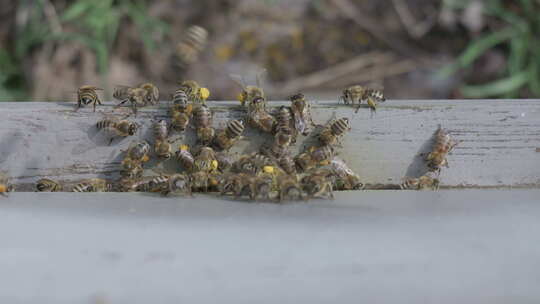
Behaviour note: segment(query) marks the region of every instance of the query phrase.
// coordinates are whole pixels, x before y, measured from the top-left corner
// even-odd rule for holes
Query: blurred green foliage
[[[135,24],[145,47],[150,50],[154,50],[156,46],[155,40],[161,39],[168,31],[167,24],[156,18],[151,17],[147,13],[146,1],[140,0],[80,0],[74,1],[63,11],[58,13],[58,21],[62,27],[60,31],[53,29],[45,13],[45,6],[50,3],[45,0],[21,0],[18,9],[28,9],[28,16],[27,21],[16,29],[17,35],[13,52],[9,52],[5,49],[0,49],[0,100],[12,100],[25,98],[24,79],[21,64],[24,58],[36,47],[49,43],[59,43],[63,41],[77,41],[92,50],[96,57],[99,72],[103,75],[108,71],[109,57],[117,37],[120,24],[125,17]]]
[[[507,58],[505,76],[490,83],[478,85],[466,85],[461,88],[461,92],[465,97],[474,98],[497,97],[513,98],[518,97],[521,90],[528,89],[535,96],[540,96],[540,13],[540,5],[537,1],[529,0],[506,1],[502,0],[485,0],[484,14],[497,21],[498,30],[487,32],[483,36],[471,41],[466,49],[458,58],[455,63],[443,69],[440,74],[447,76],[461,69],[471,67],[475,60],[491,49],[497,47],[503,49],[508,53]],[[452,1],[453,8],[460,9],[467,5],[468,1]]]

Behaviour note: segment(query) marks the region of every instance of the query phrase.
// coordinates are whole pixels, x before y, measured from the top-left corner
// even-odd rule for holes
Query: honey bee
[[[312,118],[311,111],[311,107],[310,103],[306,100],[304,95],[301,93],[299,93],[290,97],[291,103],[291,110],[293,115],[295,130],[299,133],[304,135],[308,135],[311,131],[315,125]]]
[[[296,172],[295,162],[293,158],[289,155],[287,155],[280,158],[279,159],[279,165],[287,174],[292,175],[296,174],[297,170]]]
[[[224,177],[220,182],[219,189],[221,195],[225,195],[231,193],[237,198],[248,195],[250,198],[254,198],[254,193],[252,184],[253,176],[248,174],[242,173],[238,173],[236,174],[231,174]]]
[[[283,177],[279,182],[279,201],[282,202],[285,200],[298,200],[305,199],[305,194],[302,188],[298,182],[295,177]]]
[[[136,182],[131,185],[131,187],[134,191],[141,192],[160,192],[164,189],[168,188],[169,177],[164,175],[159,175],[161,176],[152,177],[152,178],[141,181]]]
[[[194,164],[194,158],[192,154],[190,153],[189,148],[187,145],[181,145],[179,149],[176,153],[176,158],[185,170],[189,172],[193,170]]]
[[[72,191],[75,192],[107,192],[113,190],[113,184],[112,184],[107,181],[103,179],[97,178],[93,178],[84,181],[74,186]]]
[[[321,144],[326,145],[334,145],[338,143],[340,138],[348,131],[351,129],[350,123],[348,118],[340,118],[329,123],[329,125],[324,128],[321,132],[318,137]]]
[[[406,178],[404,182],[399,187],[403,190],[409,189],[410,190],[424,190],[428,189],[437,190],[439,189],[439,185],[440,183],[438,173],[433,171],[428,171],[427,173],[418,178]]]
[[[185,80],[180,84],[180,88],[179,89],[184,91],[186,94],[189,100],[195,103],[200,103],[204,104],[210,95],[210,91],[206,88],[200,86],[196,81],[192,80]]]
[[[226,128],[218,133],[213,140],[212,145],[216,150],[220,151],[224,150],[228,150],[240,139],[243,132],[245,128],[244,123],[240,120],[230,120],[227,124]]]
[[[233,165],[235,161],[235,159],[230,155],[224,152],[216,152],[215,156],[217,161],[218,161],[218,169],[220,172],[224,172],[230,169]]]
[[[183,112],[174,111],[172,115],[171,124],[172,129],[176,131],[182,132],[186,129],[188,125],[190,120],[190,116],[187,113]]]
[[[213,115],[210,109],[205,105],[200,105],[194,109],[193,114],[193,118],[194,124],[196,129],[198,142],[205,146],[211,142],[215,135],[215,130],[211,127],[212,123],[212,119]]]
[[[128,157],[123,159],[121,163],[121,167],[120,174],[123,178],[130,179],[137,179],[143,176],[143,170],[142,166],[141,161],[137,160],[134,160]]]
[[[257,74],[256,79],[256,86],[249,85],[245,85],[244,81],[241,76],[239,82],[234,76],[233,80],[242,88],[242,92],[237,96],[243,108],[247,102],[248,106],[255,98],[261,98],[265,101],[265,94],[261,86],[261,76],[267,71],[263,70]],[[233,76],[235,75],[230,75]]]
[[[459,142],[454,140],[447,131],[439,125],[439,127],[435,135],[435,144],[431,152],[427,154],[425,158],[428,163],[428,167],[432,170],[440,171],[443,166],[448,167],[448,162],[446,158],[447,154],[452,151],[452,150]]]
[[[297,155],[294,159],[294,161],[296,165],[300,171],[307,171],[313,168],[317,165],[315,161],[313,159],[310,152],[304,152]]]
[[[275,118],[266,111],[265,100],[261,97],[256,97],[250,104],[248,111],[248,123],[253,127],[263,131],[267,133],[272,133],[274,129],[275,123]]]
[[[159,90],[154,84],[150,83],[143,83],[138,86],[138,88],[145,90],[146,92],[144,99],[145,105],[154,105],[158,103],[159,103]]]
[[[55,181],[51,180],[51,179],[44,178],[39,180],[36,183],[36,188],[38,192],[59,192],[63,190],[63,188],[61,184]]]
[[[364,87],[359,85],[355,85],[345,89],[340,99],[346,104],[353,104],[358,103],[358,108],[357,106],[356,112],[358,112],[361,103],[365,101],[372,111],[376,111],[377,104],[380,102],[384,102],[385,100],[382,90],[380,90]]]
[[[170,142],[167,140],[156,140],[154,144],[154,151],[156,155],[158,158],[166,160],[171,158],[173,154],[172,150],[172,146]]]
[[[9,192],[13,192],[15,189],[14,185],[11,184],[10,180],[5,174],[0,172],[0,195],[5,196],[7,197]]]
[[[193,172],[190,176],[191,186],[192,191],[207,192],[211,189],[218,187],[220,178],[218,174],[214,173],[211,173],[204,171]]]
[[[276,116],[276,120],[275,131],[276,135],[280,131],[284,129],[289,130],[293,130],[293,120],[291,111],[289,107],[284,106],[280,106],[277,111]]]
[[[326,145],[325,145],[317,147],[313,146],[308,149],[309,153],[310,153],[313,160],[313,161],[319,165],[322,165],[329,164],[331,160],[335,155],[335,150],[332,146]]]
[[[175,55],[176,63],[180,69],[186,69],[190,65],[197,61],[199,54],[203,51],[205,47],[207,42],[208,34],[207,30],[202,27],[195,25],[191,25],[193,26],[188,27],[183,37],[180,41],[176,46],[176,50]]]
[[[129,101],[131,104],[132,110],[136,117],[138,108],[139,107],[144,107],[147,103],[146,99],[148,94],[147,90],[142,88],[134,88],[126,86],[118,86],[114,88],[113,97],[121,102],[115,106],[115,109],[119,107],[125,103]]]
[[[185,89],[179,89],[174,92],[172,103],[174,103],[173,104],[172,108],[173,112],[178,112],[185,113],[189,116],[191,116],[192,110],[192,105],[193,104],[189,103],[189,99],[188,96],[184,90]]]
[[[213,172],[217,170],[219,165],[218,161],[216,159],[215,152],[212,148],[208,147],[202,147],[196,158],[195,156],[194,163],[194,167],[195,171]]]
[[[256,153],[251,154],[243,155],[234,163],[233,168],[236,172],[243,173],[252,174],[254,175],[258,173],[262,170],[264,166],[274,166],[274,161],[266,156],[262,154]]]
[[[127,153],[127,158],[128,158],[135,161],[143,162],[147,162],[150,158],[149,159],[149,155],[151,148],[147,141],[133,141],[128,148]]]
[[[189,179],[186,175],[180,174],[175,174],[170,176],[164,176],[164,175],[155,177],[150,180],[139,183],[135,186],[136,191],[143,192],[158,192],[163,195],[167,195],[171,193],[183,193],[191,195],[191,187]]]
[[[336,157],[335,157],[330,161],[330,166],[336,177],[334,184],[335,184],[335,189],[342,190],[358,190],[364,188],[364,184],[360,180],[359,175],[354,172],[344,161]]]
[[[120,137],[124,137],[133,136],[138,130],[138,125],[134,122],[125,119],[121,120],[114,118],[106,118],[101,120],[96,123],[96,127],[98,130],[105,131],[114,135],[111,138],[109,143],[110,145],[116,136]]]
[[[263,199],[270,200],[270,196],[274,183],[274,179],[270,176],[257,176],[251,180],[250,187],[251,185],[250,195],[250,199],[256,201],[262,197]]]
[[[153,130],[154,136],[156,140],[166,140],[168,137],[168,131],[167,122],[164,120],[159,120],[153,124]]]
[[[316,175],[308,175],[304,177],[301,181],[301,183],[306,194],[311,198],[329,198],[334,199],[332,188],[332,182],[324,175],[314,174]]]
[[[95,113],[96,106],[97,104],[102,105],[102,104],[96,91],[98,90],[102,90],[103,89],[97,87],[88,85],[80,86],[77,92],[77,101],[78,105],[75,111],[77,111],[82,107],[91,104],[93,105],[93,110]]]

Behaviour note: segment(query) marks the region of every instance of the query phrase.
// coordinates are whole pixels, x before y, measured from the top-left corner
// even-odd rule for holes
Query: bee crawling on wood
[[[186,145],[181,145],[176,153],[176,159],[187,172],[191,172],[193,170],[194,164],[195,161],[193,156],[189,150],[189,147]]]
[[[63,188],[61,184],[57,182],[50,179],[44,178],[42,178],[36,182],[36,190],[39,192],[59,192],[63,190]]]
[[[221,195],[232,194],[238,198],[242,196],[248,195],[252,197],[253,193],[251,183],[253,176],[248,174],[242,173],[236,173],[234,174],[229,174],[223,177],[220,182],[219,187],[220,193]]]
[[[133,141],[128,148],[126,152],[126,158],[143,163],[149,161],[150,159],[149,155],[150,153],[151,148],[147,141]]]
[[[109,192],[114,190],[114,185],[106,180],[99,178],[92,178],[75,185],[72,190],[74,192]]]
[[[304,135],[308,135],[312,130],[315,125],[312,118],[311,111],[311,106],[302,93],[298,93],[290,97],[291,103],[291,109],[293,114],[294,124],[295,130],[299,133]]]
[[[275,123],[275,118],[270,114],[266,110],[266,105],[265,107],[266,101],[261,97],[257,97],[250,102],[248,109],[248,122],[251,126],[260,130],[267,133],[272,133],[274,129]]]
[[[357,190],[364,189],[364,185],[361,181],[359,175],[352,170],[345,162],[337,157],[334,157],[330,163],[330,167],[335,177],[334,184],[336,190]]]
[[[212,124],[213,115],[210,109],[205,105],[200,105],[195,108],[193,112],[193,120],[197,135],[197,139],[200,144],[205,145],[210,144],[213,139],[215,135],[215,129],[211,126]]]
[[[438,190],[440,182],[438,172],[432,171],[428,171],[427,173],[418,178],[405,178],[405,181],[399,186],[403,190],[423,190],[427,189]]]
[[[249,154],[243,155],[233,164],[233,171],[240,173],[244,173],[254,175],[258,174],[265,166],[270,166],[274,165],[274,161],[268,157],[262,154],[256,153]]]
[[[180,85],[179,91],[180,90],[181,90],[185,92],[188,98],[188,100],[194,103],[205,104],[206,101],[210,95],[210,91],[206,88],[200,86],[196,81],[192,80],[184,80]]]
[[[218,161],[216,160],[216,156],[215,152],[212,148],[208,147],[202,147],[198,154],[194,159],[194,171],[214,172],[218,169],[219,165]]]
[[[102,104],[96,91],[99,90],[103,90],[103,89],[93,86],[89,85],[86,85],[79,87],[77,93],[77,104],[78,102],[77,108],[74,110],[77,111],[82,107],[91,104],[93,105],[93,111],[95,112],[97,104],[102,105]]]
[[[348,118],[341,118],[336,120],[331,121],[321,132],[318,137],[321,144],[326,145],[334,145],[338,143],[341,138],[345,133],[351,129],[350,123]]]
[[[154,84],[150,83],[143,83],[138,86],[138,88],[145,90],[146,92],[144,99],[145,105],[155,105],[159,103],[159,90]]]
[[[424,156],[428,163],[428,167],[432,170],[440,171],[443,166],[448,167],[448,162],[446,157],[459,142],[453,139],[448,132],[439,125],[439,127],[435,135],[435,143],[431,152]]]
[[[121,102],[115,106],[115,109],[119,108],[122,105],[127,102],[130,102],[132,110],[136,117],[139,107],[143,107],[147,105],[146,97],[148,93],[146,89],[140,88],[134,88],[126,86],[118,86],[114,88],[113,97]]]
[[[183,132],[187,127],[191,118],[193,109],[193,104],[189,103],[187,94],[181,89],[175,91],[173,98],[173,104],[171,110],[171,117],[172,115],[171,123],[171,127],[173,130]]]
[[[309,198],[329,198],[333,199],[334,197],[332,190],[333,186],[331,180],[327,176],[319,174],[311,174],[302,178],[301,182],[303,189]]]
[[[0,195],[5,196],[7,197],[9,192],[12,192],[16,189],[15,188],[13,184],[11,184],[10,180],[5,174],[0,172]]]
[[[221,175],[217,172],[198,171],[190,174],[191,187],[192,191],[203,192],[208,192],[209,190],[213,191],[217,189],[219,185],[221,179]]]
[[[114,118],[106,118],[97,122],[96,124],[96,128],[101,131],[105,131],[113,135],[110,140],[109,144],[111,144],[115,137],[126,137],[135,135],[139,128],[139,126],[134,122],[124,119],[121,120],[113,117]]]
[[[188,176],[181,174],[175,174],[170,176],[164,176],[164,175],[155,177],[148,181],[141,183],[137,186],[136,191],[147,192],[158,192],[165,196],[171,193],[183,193],[188,195],[192,195],[191,190],[190,180]]]
[[[154,150],[156,155],[161,159],[168,159],[172,157],[172,146],[168,139],[168,134],[169,134],[166,120],[158,120],[153,126],[155,140],[154,143]]]
[[[263,70],[256,74],[256,86],[250,85],[246,85],[243,78],[237,75],[231,75],[231,77],[242,89],[241,93],[238,96],[238,100],[241,104],[243,108],[246,104],[249,106],[251,102],[257,98],[261,98],[265,101],[265,94],[261,86],[261,79],[262,75],[267,71]]]
[[[241,120],[230,120],[227,124],[226,128],[217,133],[213,140],[212,145],[215,149],[219,151],[228,150],[241,138],[241,136],[245,129],[244,124]]]
[[[184,70],[192,64],[196,62],[200,53],[203,51],[206,45],[208,37],[208,31],[202,27],[195,25],[191,25],[193,26],[188,27],[180,41],[176,46],[175,52],[175,56],[176,64],[180,69]]]
[[[340,99],[346,104],[354,105],[355,103],[359,104],[355,112],[358,112],[361,103],[365,102],[372,111],[372,112],[376,111],[377,106],[379,102],[383,102],[386,100],[382,91],[383,90],[379,90],[358,85],[354,85],[345,89]]]

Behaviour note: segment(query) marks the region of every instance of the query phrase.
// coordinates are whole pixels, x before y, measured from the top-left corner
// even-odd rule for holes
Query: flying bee
[[[358,112],[361,103],[365,101],[372,111],[376,111],[377,104],[380,102],[384,102],[385,98],[382,90],[379,90],[358,85],[354,85],[345,89],[340,99],[346,104],[354,105],[355,103],[359,104],[355,112]]]
[[[141,88],[134,88],[126,86],[118,86],[114,88],[113,97],[121,102],[115,106],[115,109],[119,107],[125,103],[129,101],[131,104],[132,110],[136,117],[138,108],[139,107],[144,107],[147,103],[146,99],[148,94],[148,90]]]
[[[240,139],[243,132],[245,128],[244,123],[240,120],[231,120],[227,123],[227,127],[219,132],[218,133],[213,140],[212,145],[218,151],[228,150]]]
[[[77,93],[77,104],[78,102],[77,108],[74,110],[77,111],[82,107],[91,104],[93,105],[93,110],[95,113],[96,106],[97,104],[102,105],[102,104],[96,91],[99,90],[103,90],[103,89],[93,86],[89,85],[85,85],[80,87],[79,86]]]
[[[128,148],[126,156],[129,159],[141,162],[146,162],[150,159],[149,155],[151,148],[147,141],[133,141]]]
[[[116,136],[120,137],[124,137],[133,136],[137,131],[139,127],[136,123],[125,119],[120,120],[116,118],[106,118],[101,120],[96,123],[96,128],[99,130],[105,131],[113,135],[110,140],[110,145]]]
[[[304,177],[301,181],[303,189],[310,198],[329,198],[334,199],[332,188],[332,183],[327,177],[323,175],[319,175],[315,174],[316,175],[308,175]]]
[[[185,170],[189,172],[193,170],[194,164],[194,158],[192,154],[190,153],[189,148],[187,145],[181,145],[179,149],[176,153],[176,158]]]
[[[275,118],[266,111],[264,99],[260,97],[256,97],[250,104],[250,109],[248,109],[248,122],[251,126],[260,130],[267,133],[272,133],[275,125]]]
[[[167,140],[162,140],[160,139],[155,141],[154,146],[154,151],[156,155],[158,158],[166,160],[171,158],[173,154],[172,150],[172,146],[170,142]]]
[[[423,190],[427,189],[438,190],[440,183],[438,173],[433,171],[428,171],[427,173],[418,178],[406,178],[404,182],[399,187],[403,190],[409,189],[410,190]]]
[[[218,161],[216,159],[215,151],[209,147],[202,147],[200,151],[197,156],[194,160],[194,167],[195,171],[213,172],[217,170],[219,165]]]
[[[72,190],[74,192],[107,192],[113,190],[113,185],[107,181],[103,179],[97,178],[93,178],[84,181],[74,186]]]
[[[298,182],[295,177],[285,177],[279,181],[279,201],[282,202],[285,200],[300,200],[305,198],[305,194],[302,188]]]
[[[448,162],[446,158],[447,154],[451,152],[452,150],[459,142],[453,139],[448,132],[439,125],[439,127],[435,135],[435,143],[433,147],[432,152],[428,153],[425,158],[428,163],[428,167],[432,170],[440,171],[443,166],[448,167]]]
[[[204,50],[207,42],[208,34],[207,30],[202,27],[195,25],[191,25],[193,26],[188,27],[180,41],[176,46],[175,57],[177,66],[181,69],[184,70],[192,64],[196,62],[200,53]]]
[[[348,131],[351,129],[350,123],[348,118],[339,118],[341,119],[334,120],[322,130],[318,137],[321,144],[326,145],[333,145],[338,143],[340,138]]]
[[[38,192],[59,192],[63,190],[63,188],[61,184],[55,181],[51,180],[51,179],[44,178],[39,180],[36,183],[36,188]]]
[[[311,111],[311,106],[302,93],[298,93],[290,97],[291,103],[291,110],[293,115],[295,130],[299,133],[304,135],[308,135],[311,131],[315,125],[312,118]]]
[[[11,184],[10,180],[5,174],[0,172],[0,195],[4,196],[8,196],[9,191],[10,192],[12,192],[16,189],[15,188],[13,184]]]
[[[128,157],[123,159],[121,163],[121,167],[120,174],[123,178],[130,179],[137,179],[143,176],[143,170],[142,166],[141,161],[137,160],[134,160]]]
[[[138,86],[138,88],[143,89],[147,92],[144,98],[145,105],[154,105],[158,103],[159,103],[159,90],[154,84],[150,83],[143,83]]]
[[[179,89],[184,91],[191,102],[204,104],[210,95],[210,91],[206,88],[200,86],[196,81],[192,80],[185,80],[180,84],[180,88]]]
[[[245,85],[244,79],[240,76],[236,75],[231,75],[232,80],[236,82],[242,89],[241,93],[238,95],[238,99],[240,102],[242,107],[246,105],[247,102],[248,106],[255,98],[261,98],[265,101],[265,94],[261,86],[261,79],[262,75],[267,71],[263,70],[256,74],[256,86],[250,85]],[[239,80],[235,79],[239,76]]]

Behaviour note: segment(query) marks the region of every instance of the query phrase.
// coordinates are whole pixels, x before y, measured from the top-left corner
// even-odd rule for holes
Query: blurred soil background
[[[155,83],[162,91],[161,99],[165,101],[183,79],[193,79],[210,89],[212,100],[235,100],[240,89],[237,79],[244,78],[246,84],[255,84],[256,75],[265,71],[262,84],[270,99],[280,99],[302,90],[321,99],[336,99],[344,87],[354,84],[383,86],[388,99],[458,98],[523,98],[540,96],[540,1],[536,0],[311,0],[163,0],[159,1],[129,0],[0,0],[0,100],[74,101],[76,88],[87,83],[104,88],[106,100],[110,100],[114,85],[134,85],[147,81]],[[177,62],[178,45],[190,25],[199,25],[208,31],[207,43],[193,63],[181,67]]]

